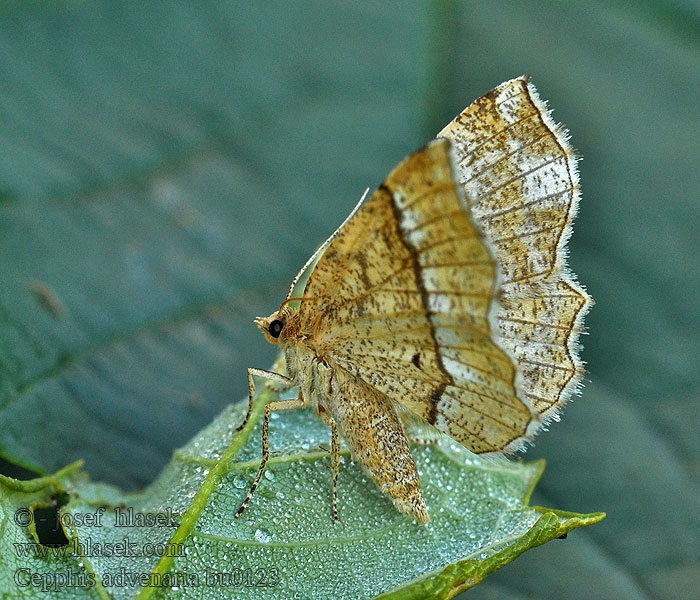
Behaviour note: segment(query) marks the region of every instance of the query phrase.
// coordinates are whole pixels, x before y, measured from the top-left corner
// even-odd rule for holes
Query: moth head
[[[277,311],[268,317],[259,317],[254,320],[255,323],[264,334],[268,342],[277,345],[282,332],[286,323],[286,316],[280,314],[280,311]]]
[[[288,304],[284,304],[279,310],[267,317],[259,317],[254,320],[255,323],[264,334],[268,342],[276,345],[279,344],[279,339],[285,329],[290,318],[294,312]]]

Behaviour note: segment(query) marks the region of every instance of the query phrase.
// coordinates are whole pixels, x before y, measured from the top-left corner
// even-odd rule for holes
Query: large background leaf
[[[546,457],[550,465],[533,502],[584,511],[607,510],[605,523],[526,555],[471,592],[471,597],[684,598],[699,586],[698,408],[700,327],[699,201],[700,125],[700,10],[679,0],[666,3],[465,3],[397,4],[382,8],[342,3],[154,3],[13,3],[4,5],[0,41],[0,446],[3,456],[49,472],[83,456],[92,477],[134,489],[151,481],[172,453],[232,400],[245,394],[245,366],[269,366],[274,354],[250,323],[251,316],[269,313],[279,302],[292,275],[314,247],[340,222],[367,185],[376,185],[402,157],[420,145],[469,102],[505,79],[527,72],[567,126],[582,156],[583,201],[571,247],[571,263],[598,303],[587,320],[591,334],[584,339],[591,383],[527,457]],[[54,316],[43,285],[50,285],[66,310]]]

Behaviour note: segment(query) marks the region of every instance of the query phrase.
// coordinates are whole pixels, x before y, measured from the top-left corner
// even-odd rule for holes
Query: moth
[[[287,297],[276,312],[254,321],[270,343],[279,345],[286,361],[286,375],[257,369],[248,369],[249,408],[243,427],[251,415],[255,393],[254,376],[262,376],[287,389],[298,387],[298,398],[267,403],[264,411],[261,465],[236,518],[246,509],[259,483],[269,456],[268,436],[270,413],[309,406],[331,430],[332,519],[338,521],[337,490],[341,435],[351,453],[400,511],[422,522],[430,521],[406,427],[414,418],[449,436],[474,453],[512,453],[524,446],[559,410],[580,386],[584,370],[578,354],[578,340],[591,299],[566,266],[566,245],[580,197],[576,161],[565,130],[554,122],[527,76],[507,81],[473,103],[440,132],[435,140],[400,163],[366,201],[362,200],[345,221],[314,254],[293,281]],[[303,293],[294,297],[295,286],[311,268]]]

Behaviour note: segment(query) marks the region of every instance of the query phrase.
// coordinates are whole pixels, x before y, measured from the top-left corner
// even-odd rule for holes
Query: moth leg
[[[411,443],[422,445],[432,445],[438,443],[442,436],[438,431],[431,427],[426,432],[426,425],[423,421],[404,409],[398,413],[404,428],[406,435]],[[412,428],[417,428],[419,433],[415,436],[412,432]]]
[[[294,383],[292,379],[287,379],[287,381],[283,382],[276,381],[268,384],[268,388],[275,393],[280,394],[288,391],[294,387]]]
[[[248,410],[245,418],[241,425],[236,428],[236,432],[237,432],[243,429],[249,420],[252,413],[254,400],[256,389],[253,377],[255,375],[265,378],[289,389],[293,386],[293,381],[290,379],[280,374],[270,371],[254,368],[248,368],[248,378],[249,400]]]
[[[337,489],[337,485],[340,461],[340,442],[337,424],[334,419],[330,418],[330,424],[332,433],[331,452],[331,460],[333,472],[332,493],[332,516],[334,524],[338,522],[338,515],[337,502],[338,498]]]
[[[259,469],[254,481],[245,499],[233,517],[237,518],[241,515],[248,505],[256,490],[263,474],[266,463],[270,456],[268,440],[269,423],[271,412],[299,408],[304,406],[303,400],[299,399],[271,402],[265,405],[265,409],[263,422],[262,445],[262,456]]]
[[[413,436],[407,428],[406,433],[410,442],[415,444],[422,445],[433,445],[439,442],[439,439],[434,439],[418,437]]]

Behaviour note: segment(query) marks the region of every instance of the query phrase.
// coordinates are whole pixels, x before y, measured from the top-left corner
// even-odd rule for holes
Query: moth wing
[[[498,343],[517,363],[524,393],[544,420],[556,414],[559,408],[579,386],[584,373],[583,364],[578,355],[578,338],[583,326],[583,318],[593,302],[567,267],[565,249],[579,202],[579,182],[575,157],[565,130],[555,123],[528,78],[522,77],[503,84],[473,103],[437,135],[452,141],[458,179],[465,195],[470,199],[471,209],[498,261],[503,275],[499,305],[495,311],[494,334]]]
[[[497,290],[495,263],[462,198],[452,171],[449,141],[437,140],[403,161],[345,226],[322,255],[309,278],[300,308],[301,329],[313,337],[318,355],[350,372],[475,452],[509,451],[518,447],[530,434],[533,417],[531,406],[517,395],[515,366],[509,356],[495,344],[490,334],[489,312]]]

